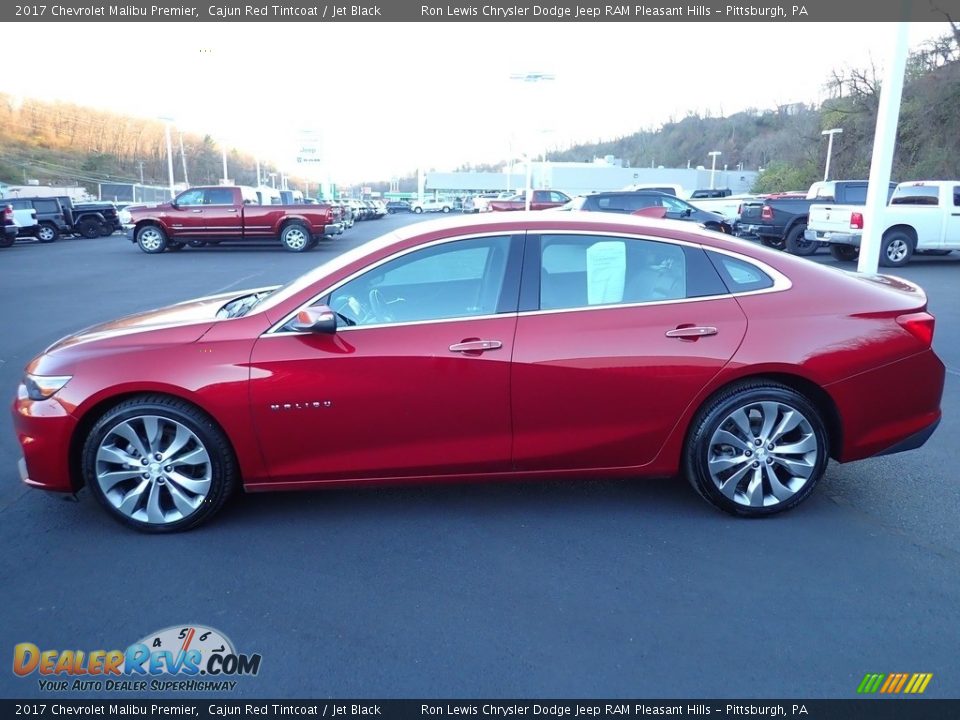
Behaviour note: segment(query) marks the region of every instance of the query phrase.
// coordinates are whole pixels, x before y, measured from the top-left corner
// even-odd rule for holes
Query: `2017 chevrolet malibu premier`
[[[112,517],[141,531],[166,532],[192,528],[218,511],[232,491],[292,490],[355,484],[513,478],[685,476],[701,496],[720,509],[747,517],[770,515],[801,503],[823,475],[829,458],[842,462],[918,448],[939,423],[945,368],[931,348],[934,323],[921,288],[895,277],[854,275],[676,222],[575,212],[500,214],[410,225],[342,255],[285,286],[199,299],[117,320],[60,340],[28,364],[13,410],[24,482],[51,491],[74,492],[85,484]],[[910,393],[893,392],[905,376],[911,378]]]

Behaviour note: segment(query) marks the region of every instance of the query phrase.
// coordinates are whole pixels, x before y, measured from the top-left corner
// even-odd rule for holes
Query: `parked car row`
[[[67,195],[46,197],[27,197],[5,198],[0,201],[0,207],[9,208],[12,222],[4,227],[16,226],[17,230],[14,238],[35,237],[40,243],[50,243],[62,236],[73,235],[88,238],[107,236],[122,229],[117,207],[111,202],[74,203]],[[13,242],[6,243],[9,232],[5,229],[2,247],[9,247]]]
[[[849,261],[858,258],[866,211],[867,180],[816,182],[805,194],[797,193],[774,195],[743,203],[735,229],[737,235],[759,240],[764,245],[802,256],[810,255],[825,246],[836,259]],[[914,254],[945,255],[960,248],[960,181],[913,181],[898,184],[890,183],[887,194],[888,204],[878,221],[882,227],[879,264],[886,267],[898,267],[906,264]]]

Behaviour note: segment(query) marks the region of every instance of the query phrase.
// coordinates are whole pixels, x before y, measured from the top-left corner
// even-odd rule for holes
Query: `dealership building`
[[[621,189],[634,184],[680,185],[688,192],[711,187],[711,170],[707,168],[651,168],[625,167],[620,160],[609,156],[589,162],[533,162],[530,167],[531,187],[560,190],[572,196],[595,192]],[[453,172],[449,173],[425,172],[424,193],[435,196],[466,196],[483,192],[494,192],[523,189],[526,185],[526,167],[522,162],[514,165],[511,172]],[[735,169],[716,169],[712,187],[731,189],[734,194],[749,192],[759,172]]]

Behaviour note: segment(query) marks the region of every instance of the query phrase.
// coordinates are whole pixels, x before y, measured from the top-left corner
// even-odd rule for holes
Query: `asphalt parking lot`
[[[76,503],[22,486],[15,466],[19,455],[7,409],[24,364],[56,338],[99,321],[195,296],[284,282],[336,253],[418,217],[402,215],[361,223],[333,242],[303,254],[285,253],[276,246],[210,248],[148,256],[120,237],[20,244],[0,254],[0,542],[1,653],[24,641],[46,648],[119,649],[157,629],[190,622],[221,629],[244,652],[262,654],[262,671],[223,697],[500,697],[853,697],[865,672],[932,672],[927,697],[960,697],[956,611],[960,603],[960,547],[957,437],[960,433],[960,255],[920,258],[897,273],[925,286],[938,321],[934,345],[949,368],[940,429],[922,450],[831,468],[812,498],[791,513],[762,521],[741,521],[711,510],[682,480],[565,482],[351,490],[239,496],[210,523],[191,533],[157,537],[132,533],[109,519],[85,491]],[[0,697],[46,697],[34,677],[25,679],[0,671]],[[912,377],[889,391],[910,393]]]

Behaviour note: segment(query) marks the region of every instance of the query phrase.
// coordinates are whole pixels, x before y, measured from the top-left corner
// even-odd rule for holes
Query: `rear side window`
[[[774,283],[773,279],[758,267],[744,260],[719,253],[710,252],[709,256],[721,278],[731,293],[740,293],[766,289],[772,287]]]
[[[726,294],[725,287],[702,250],[658,241],[594,235],[545,235],[541,237],[540,310],[553,310],[666,301]]]
[[[45,200],[42,199],[34,201],[34,206],[38,213],[55,213],[59,212],[59,203],[54,200]]]
[[[939,193],[937,186],[921,185],[913,185],[909,186],[902,186],[896,190],[891,201],[890,205],[914,205],[937,206]]]
[[[953,203],[955,207],[960,207],[960,186],[954,186],[953,191]]]
[[[234,200],[234,194],[231,189],[223,188],[213,188],[205,190],[204,197],[204,204],[209,205],[232,205]]]

